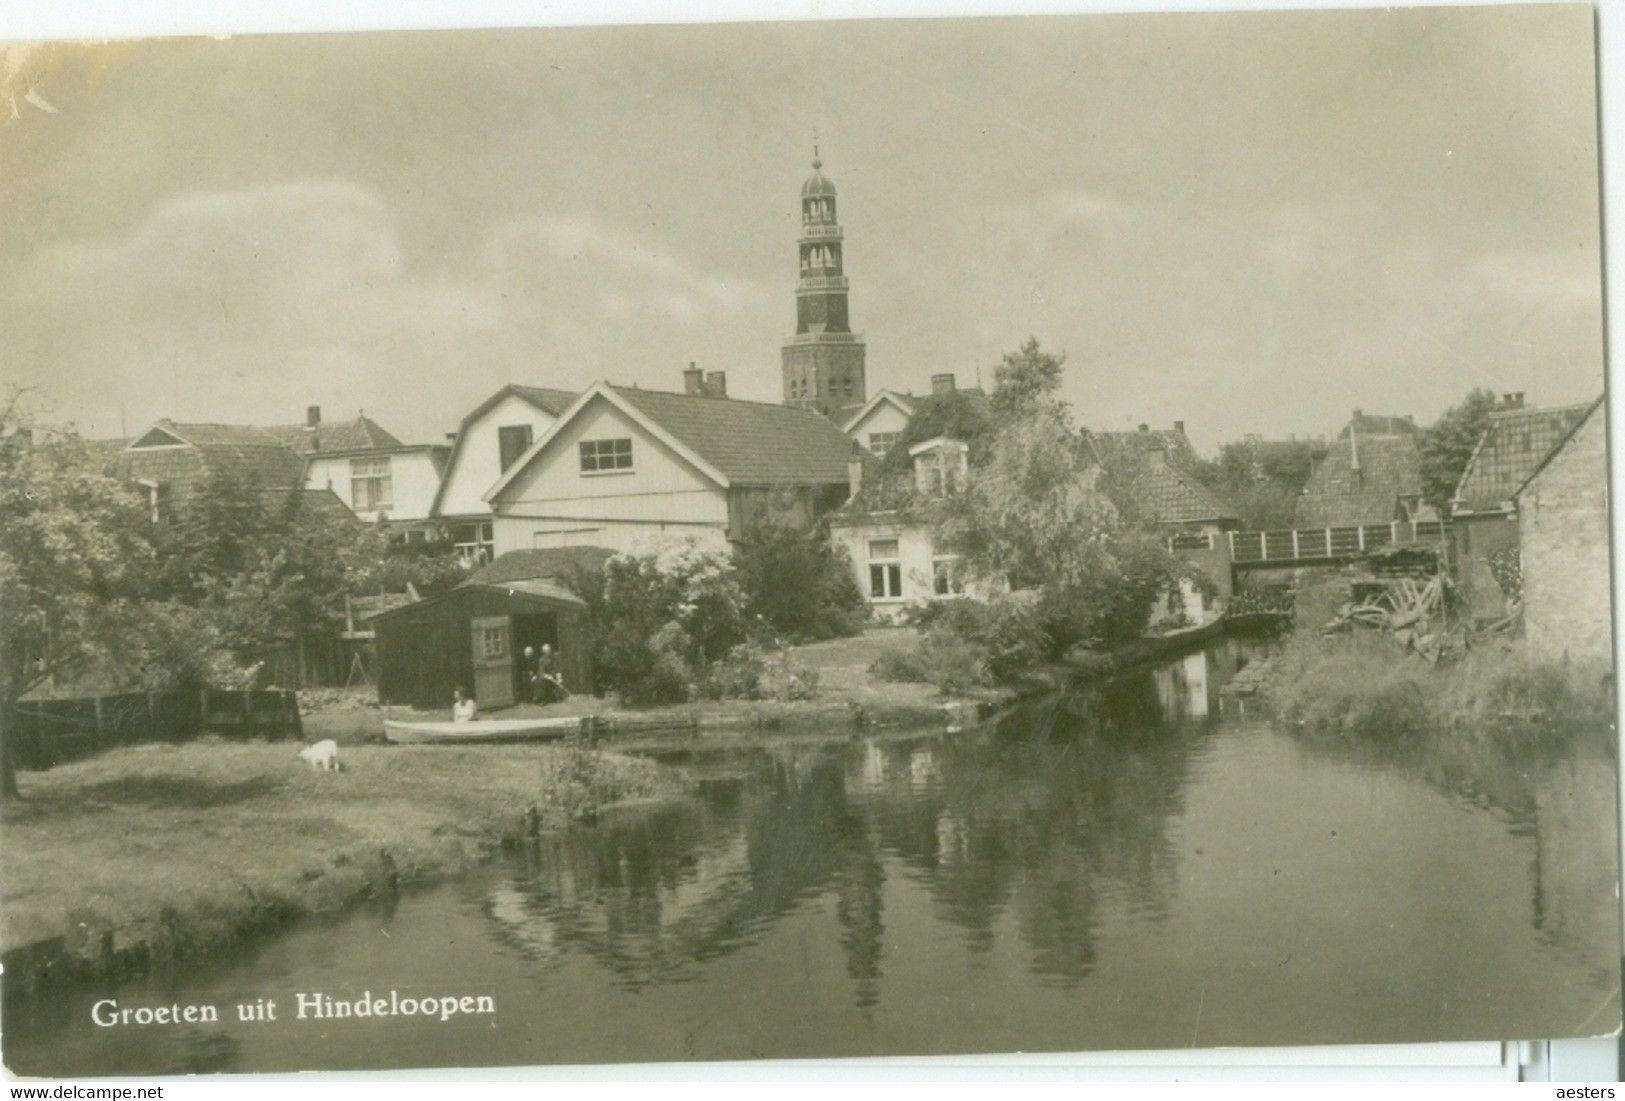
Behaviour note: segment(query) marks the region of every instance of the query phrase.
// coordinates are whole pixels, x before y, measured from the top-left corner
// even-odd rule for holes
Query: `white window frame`
[[[932,556],[932,592],[935,597],[955,597],[965,595],[966,589],[964,578],[960,568],[961,556],[956,554]]]
[[[866,562],[869,572],[869,599],[873,602],[888,602],[903,600],[900,539],[892,538],[870,539],[866,541]],[[889,555],[876,553],[876,544],[891,544],[892,551]]]
[[[351,506],[355,512],[374,512],[383,511],[393,507],[392,470],[390,456],[351,458],[350,466]]]
[[[616,437],[581,441],[577,446],[581,473],[587,476],[629,473],[634,469],[632,442],[631,437]]]

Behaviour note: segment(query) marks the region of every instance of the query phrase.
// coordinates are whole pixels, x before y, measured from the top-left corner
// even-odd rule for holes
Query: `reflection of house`
[[[450,539],[468,559],[488,562],[495,554],[493,520],[485,494],[539,436],[545,433],[578,395],[568,391],[510,384],[495,392],[461,420],[430,513],[443,524]]]
[[[740,537],[751,522],[772,516],[806,524],[846,499],[851,441],[828,419],[808,409],[728,399],[719,375],[716,384],[697,393],[674,393],[597,383],[575,400],[486,493],[494,514],[496,551],[578,545],[631,549],[663,536],[691,537],[717,546]]]
[[[368,418],[336,423],[321,423],[319,409],[312,406],[305,426],[260,426],[178,422],[165,419],[155,422],[119,452],[115,464],[120,475],[145,489],[153,519],[158,520],[184,508],[210,478],[227,478],[260,494],[270,504],[279,505],[301,485],[307,459],[326,452],[399,445],[399,441]],[[304,498],[310,507],[325,508],[342,504],[318,485]]]
[[[307,488],[330,490],[361,519],[368,522],[387,520],[397,525],[427,520],[441,480],[448,448],[442,445],[401,445],[317,452],[307,457],[304,482]],[[421,530],[422,524],[414,524],[412,530]]]
[[[379,698],[381,703],[450,708],[455,688],[464,687],[484,709],[509,705],[519,698],[520,672],[516,656],[526,648],[550,644],[559,655],[563,682],[571,692],[591,691],[591,670],[583,629],[584,602],[560,585],[544,580],[517,580],[490,585],[470,580],[443,595],[376,614],[370,621],[376,636]]]
[[[1505,594],[1495,575],[1506,577],[1519,542],[1518,513],[1514,497],[1521,485],[1552,451],[1587,410],[1586,404],[1544,409],[1524,408],[1521,394],[1504,395],[1501,407],[1490,414],[1489,424],[1476,445],[1456,489],[1451,505],[1452,535],[1459,589],[1477,618],[1496,618],[1506,613]]]
[[[1525,627],[1528,639],[1543,653],[1607,660],[1612,654],[1608,508],[1607,417],[1602,397],[1581,410],[1578,419],[1513,493],[1518,515],[1518,537],[1521,550]]]
[[[853,499],[829,516],[831,541],[846,551],[858,582],[875,614],[895,621],[908,606],[963,595],[987,597],[1000,587],[964,576],[959,555],[939,544],[929,522],[916,513],[918,503],[960,491],[969,475],[968,444],[941,436],[909,448],[912,480],[908,486],[881,484],[863,487],[863,461],[855,458],[851,464]]]
[[[1295,525],[1298,529],[1389,524],[1393,522],[1434,518],[1421,502],[1422,488],[1420,456],[1416,443],[1414,423],[1407,417],[1365,415],[1358,410],[1314,469],[1296,506]]]

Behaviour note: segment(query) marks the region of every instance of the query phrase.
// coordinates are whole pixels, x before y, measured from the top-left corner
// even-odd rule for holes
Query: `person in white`
[[[469,722],[475,719],[477,712],[477,706],[475,700],[467,696],[463,688],[459,686],[455,690],[455,695],[452,713],[453,722]]]

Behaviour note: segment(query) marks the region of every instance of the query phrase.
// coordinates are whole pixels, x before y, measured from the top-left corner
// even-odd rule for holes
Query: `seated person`
[[[455,689],[452,716],[454,722],[468,722],[476,719],[477,707],[475,700],[467,696],[463,688],[460,686]]]

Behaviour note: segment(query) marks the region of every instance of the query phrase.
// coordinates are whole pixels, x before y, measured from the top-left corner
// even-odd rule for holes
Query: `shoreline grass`
[[[1272,661],[1262,685],[1263,696],[1281,718],[1321,733],[1394,741],[1441,733],[1496,742],[1508,746],[1533,744],[1560,745],[1582,738],[1613,746],[1614,705],[1609,667],[1603,663],[1565,662],[1533,654],[1521,641],[1498,640],[1478,646],[1459,659],[1435,665],[1400,650],[1392,640],[1373,634],[1322,638],[1299,633]]]
[[[9,962],[89,974],[143,970],[160,961],[208,955],[253,932],[395,890],[400,883],[426,882],[466,870],[531,829],[557,827],[618,802],[676,796],[687,790],[680,772],[649,760],[564,746],[353,746],[342,750],[343,772],[314,772],[296,759],[294,742],[231,743],[208,739],[179,745],[142,745],[20,777],[24,799],[4,805],[0,826],[0,935]],[[20,962],[18,949],[42,958]]]

